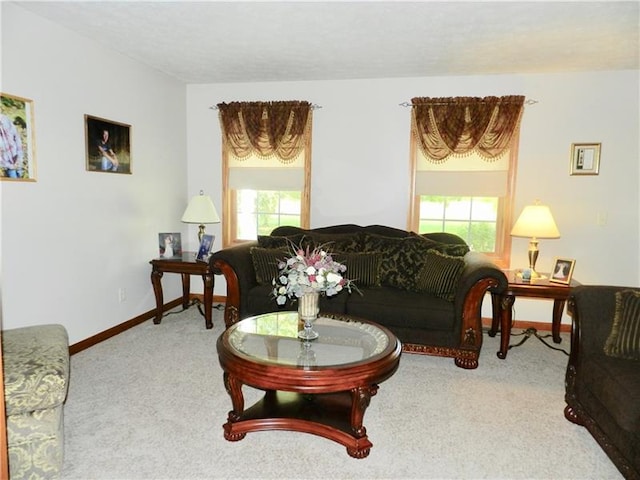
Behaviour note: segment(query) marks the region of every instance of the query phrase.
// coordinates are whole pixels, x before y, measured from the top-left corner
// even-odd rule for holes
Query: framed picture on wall
[[[0,92],[0,179],[4,181],[36,181],[36,164],[33,104],[32,100]]]
[[[570,175],[598,175],[599,173],[601,143],[584,143],[580,144],[574,143],[571,149],[571,156]]]
[[[86,171],[127,174],[132,174],[131,143],[131,126],[126,124],[91,116],[85,114]]]
[[[572,276],[575,265],[575,259],[555,258],[554,265],[552,272],[549,278],[549,281],[568,285],[571,281]]]

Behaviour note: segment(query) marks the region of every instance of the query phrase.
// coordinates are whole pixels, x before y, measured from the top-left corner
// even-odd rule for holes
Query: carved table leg
[[[363,424],[364,414],[370,403],[370,398],[378,392],[378,385],[370,385],[372,386],[359,387],[351,390],[352,405],[351,410],[351,423],[352,433],[357,440],[357,444],[354,448],[347,447],[347,451],[349,455],[355,458],[364,458],[369,456],[371,444],[368,440],[365,428]]]
[[[500,295],[492,293],[491,295],[492,303],[492,322],[490,330],[488,332],[489,337],[495,337],[498,330],[501,312],[500,303],[501,305],[500,299]]]
[[[163,299],[163,292],[162,290],[161,279],[163,275],[162,271],[157,271],[154,267],[151,274],[151,280],[153,288],[156,301],[156,313],[155,317],[153,321],[154,324],[160,324],[162,319]]]
[[[515,296],[507,295],[505,296],[501,296],[500,305],[500,318],[501,324],[500,328],[501,332],[500,349],[497,353],[498,358],[505,359],[508,351],[511,331],[512,317],[512,306],[515,300]]]
[[[566,300],[559,299],[555,299],[553,307],[552,332],[553,343],[561,343],[562,340],[560,336],[560,326],[563,312],[565,306]]]
[[[203,276],[204,288],[204,299],[205,321],[206,329],[210,329],[213,327],[212,318],[212,303],[213,299],[214,277],[213,273],[209,273]]]
[[[183,288],[182,305],[183,309],[187,309],[189,306],[190,284],[190,274],[186,273],[181,274],[182,278],[182,290]]]
[[[232,424],[240,419],[244,409],[244,400],[242,390],[242,383],[225,372],[223,375],[224,384],[226,389],[232,400],[232,409],[228,414],[228,422],[223,426],[224,430],[224,438],[229,441],[238,441],[242,439],[246,436],[246,433],[232,433]]]

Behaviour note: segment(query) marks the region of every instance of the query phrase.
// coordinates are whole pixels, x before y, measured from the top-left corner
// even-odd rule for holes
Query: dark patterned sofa
[[[64,453],[63,422],[63,404],[67,395],[69,375],[69,352],[67,332],[62,325],[42,325],[4,330],[2,336],[7,436],[10,476],[11,480],[24,479],[51,479],[58,478],[63,464]]]
[[[347,266],[346,277],[354,280],[360,292],[342,292],[337,295],[320,299],[320,312],[343,314],[369,319],[387,327],[402,341],[404,351],[456,358],[456,365],[463,368],[476,368],[482,343],[481,305],[486,292],[501,293],[507,286],[507,278],[486,256],[472,252],[460,237],[445,233],[418,234],[381,225],[361,226],[348,224],[307,230],[291,227],[278,227],[268,236],[259,237],[257,241],[244,243],[215,252],[210,259],[212,268],[225,276],[227,287],[225,321],[227,326],[249,316],[284,309],[293,310],[298,307],[290,302],[279,308],[272,295],[272,280],[278,274],[277,261],[289,256],[287,247],[290,243],[314,246],[323,245],[336,259]]]
[[[565,417],[572,422],[586,427],[626,479],[640,480],[640,289],[617,286],[591,286],[574,287],[569,302],[573,317],[571,352],[566,374]]]

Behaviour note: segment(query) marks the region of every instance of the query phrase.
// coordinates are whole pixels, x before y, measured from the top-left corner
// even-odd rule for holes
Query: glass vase
[[[298,337],[307,341],[316,339],[320,335],[315,331],[313,329],[313,324],[317,318],[319,310],[319,292],[310,292],[304,294],[298,298],[298,311],[300,320],[303,322],[303,330],[298,331]]]

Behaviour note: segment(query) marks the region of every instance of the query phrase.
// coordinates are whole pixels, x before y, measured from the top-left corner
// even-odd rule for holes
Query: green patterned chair
[[[62,468],[64,440],[63,435],[63,404],[67,396],[69,372],[69,353],[67,332],[62,325],[43,325],[5,330],[2,334],[6,413],[10,477],[12,480],[21,479],[50,479],[58,477]]]

